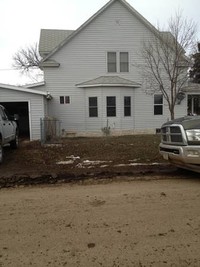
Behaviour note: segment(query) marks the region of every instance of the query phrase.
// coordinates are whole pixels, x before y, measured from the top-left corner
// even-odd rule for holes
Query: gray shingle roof
[[[42,57],[46,56],[56,47],[70,35],[75,31],[71,30],[64,30],[46,29],[41,29],[40,36],[39,48],[39,52]]]
[[[97,87],[102,86],[100,87],[110,86],[115,87],[113,86],[132,87],[137,88],[141,86],[142,85],[138,83],[127,79],[122,78],[118,76],[101,76],[99,77],[85,82],[75,85],[78,87],[84,88],[85,87]]]

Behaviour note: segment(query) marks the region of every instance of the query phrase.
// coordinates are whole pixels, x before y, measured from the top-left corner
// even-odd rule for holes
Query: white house
[[[61,120],[63,132],[74,132],[78,134],[102,134],[102,128],[110,127],[112,134],[130,133],[139,132],[155,132],[166,120],[170,118],[168,108],[163,99],[161,94],[153,95],[146,95],[141,75],[137,67],[143,60],[139,52],[145,38],[149,39],[157,30],[144,18],[124,0],[111,0],[87,21],[75,31],[53,30],[41,30],[39,47],[40,53],[43,59],[41,66],[44,71],[45,89],[52,95],[52,99],[49,103],[49,116],[57,118]],[[176,117],[186,115],[187,111],[184,98],[181,104],[176,106]]]
[[[143,59],[140,53],[143,42],[156,34],[157,30],[131,6],[124,0],[111,0],[75,31],[69,30],[41,30],[39,46],[39,51],[43,59],[40,65],[44,72],[44,83],[28,89],[29,93],[24,93],[28,96],[33,96],[38,99],[36,106],[29,112],[37,112],[37,115],[31,115],[31,125],[32,139],[36,139],[40,134],[39,129],[39,117],[48,116],[60,120],[63,134],[73,133],[77,135],[102,135],[102,129],[109,128],[112,134],[129,134],[141,132],[146,133],[155,133],[161,126],[165,122],[170,118],[169,110],[161,94],[150,95],[145,93],[148,82],[144,85],[141,74],[137,66],[143,64]],[[175,117],[187,115],[187,96],[181,102],[175,106]],[[29,103],[29,107],[34,101],[27,97],[25,101]],[[53,97],[48,101],[46,101],[47,94]],[[35,118],[37,123],[33,125]],[[34,136],[34,131],[38,132]]]

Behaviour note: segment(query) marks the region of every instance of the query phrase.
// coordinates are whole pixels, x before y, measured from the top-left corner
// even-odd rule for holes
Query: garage
[[[4,106],[7,110],[9,115],[17,115],[18,119],[17,124],[18,122],[20,137],[29,139],[30,140],[37,140],[41,139],[40,124],[40,118],[44,118],[46,114],[47,108],[47,93],[41,90],[41,88],[37,90],[35,89],[8,85],[0,84],[0,104]]]
[[[14,115],[18,118],[17,121],[18,126],[19,130],[19,137],[22,137],[30,139],[30,129],[29,124],[30,126],[29,119],[29,113],[28,102],[0,102],[0,105],[3,105],[6,109],[9,115],[13,116]]]

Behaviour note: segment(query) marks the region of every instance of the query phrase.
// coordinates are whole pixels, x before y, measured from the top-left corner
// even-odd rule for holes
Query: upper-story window
[[[128,52],[120,52],[120,72],[129,72],[129,59]]]
[[[155,95],[154,96],[154,115],[162,115],[163,113],[163,95],[161,94],[157,94]]]
[[[107,55],[107,62],[108,72],[117,72],[117,59],[116,55],[117,56],[116,52],[108,52]]]
[[[107,70],[109,73],[122,72],[129,72],[129,53],[127,52],[107,52]]]

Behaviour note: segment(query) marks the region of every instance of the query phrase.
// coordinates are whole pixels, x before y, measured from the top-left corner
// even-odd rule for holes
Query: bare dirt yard
[[[105,179],[98,182],[86,180],[75,184],[69,184],[1,189],[0,194],[0,267],[25,267],[29,266],[46,267],[65,266],[74,267],[78,266],[89,267],[102,266],[106,267],[123,266],[129,267],[153,266],[157,267],[168,266],[184,267],[189,266],[195,267],[200,266],[200,178],[180,179],[152,180],[150,176],[146,181],[138,181],[126,179],[112,182]]]
[[[131,175],[139,173],[145,174],[166,171],[173,169],[160,157],[158,150],[160,139],[160,135],[136,135],[130,136],[91,138],[68,138],[63,140],[57,144],[41,145],[38,141],[30,142],[25,140],[21,140],[19,149],[13,150],[8,147],[5,148],[4,161],[0,168],[0,188],[25,184],[35,184],[63,182],[80,179],[86,179],[90,177],[96,178],[101,177],[110,177],[118,175]]]

